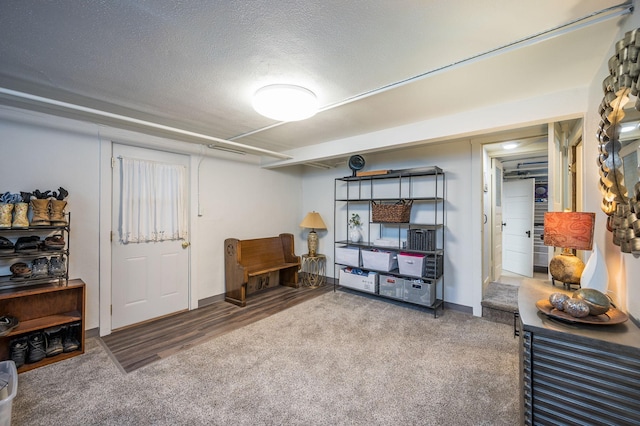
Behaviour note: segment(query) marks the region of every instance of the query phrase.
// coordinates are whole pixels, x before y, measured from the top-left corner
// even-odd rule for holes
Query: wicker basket
[[[411,209],[413,200],[405,201],[407,200],[402,200],[394,204],[383,204],[372,201],[372,222],[383,223],[408,223],[410,220]]]

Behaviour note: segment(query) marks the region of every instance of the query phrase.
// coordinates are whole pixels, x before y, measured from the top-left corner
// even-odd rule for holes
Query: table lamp
[[[563,248],[563,253],[554,256],[549,265],[549,271],[552,277],[553,286],[556,280],[566,285],[579,284],[585,265],[580,259],[573,254],[572,250],[591,250],[593,243],[593,238],[595,219],[595,213],[575,212],[546,212],[544,216],[544,245]]]
[[[318,236],[314,229],[327,229],[326,226],[319,213],[313,211],[308,213],[300,224],[300,227],[312,229],[309,233],[307,238],[308,246],[308,256],[316,256],[317,251],[318,247]]]

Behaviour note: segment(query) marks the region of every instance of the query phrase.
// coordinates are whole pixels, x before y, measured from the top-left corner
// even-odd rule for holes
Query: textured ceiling
[[[467,59],[563,25],[622,2],[603,0],[489,0],[413,1],[363,0],[289,1],[69,0],[0,1],[0,87],[181,129],[273,151],[281,152],[497,103],[590,84],[616,33],[620,18],[612,19],[529,45],[517,45],[471,62]],[[251,95],[258,87],[275,83],[296,83],[316,92],[325,111],[308,120],[280,125],[257,114],[251,107]],[[5,104],[21,104],[9,96],[2,96]],[[407,84],[395,87],[395,83],[409,79]],[[349,99],[363,98],[337,106]],[[378,90],[391,84],[391,90]]]

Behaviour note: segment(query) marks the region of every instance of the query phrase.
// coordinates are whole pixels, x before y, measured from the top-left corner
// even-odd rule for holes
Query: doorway
[[[482,137],[485,176],[495,179],[496,163],[500,164],[501,185],[485,185],[485,191],[494,191],[497,187],[504,188],[505,183],[528,180],[533,183],[533,222],[532,227],[533,257],[532,266],[525,271],[519,270],[510,263],[513,256],[505,256],[504,248],[500,253],[496,253],[495,246],[505,247],[506,243],[499,245],[495,242],[504,241],[504,235],[495,235],[502,229],[505,199],[504,195],[486,194],[483,199],[485,216],[491,222],[484,225],[483,262],[483,291],[489,282],[503,281],[517,283],[528,277],[547,279],[549,260],[553,254],[553,249],[543,245],[544,212],[578,208],[581,204],[580,158],[582,137],[582,118],[575,119],[486,135]],[[500,210],[502,223],[493,223],[495,210]],[[495,206],[495,199],[501,199],[501,206]]]
[[[532,277],[535,272],[544,272],[547,265],[547,249],[541,241],[543,216],[548,206],[547,191],[543,190],[548,186],[548,138],[545,125],[535,130],[528,130],[529,137],[490,143],[484,146],[484,150],[492,165],[491,174],[492,181],[501,178],[501,182],[491,185],[490,191],[502,190],[502,194],[491,194],[483,199],[491,204],[485,208],[491,210],[491,234],[484,236],[490,242],[484,246],[490,248],[490,252],[486,252],[482,255],[490,265],[484,283],[499,281],[505,271],[511,276]],[[495,201],[500,199],[500,206]]]

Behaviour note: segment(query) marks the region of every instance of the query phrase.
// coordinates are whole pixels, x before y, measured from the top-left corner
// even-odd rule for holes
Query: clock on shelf
[[[354,155],[349,158],[349,159],[348,163],[349,167],[352,171],[352,176],[356,176],[357,171],[361,170],[365,165],[365,161],[363,157],[359,155]]]

